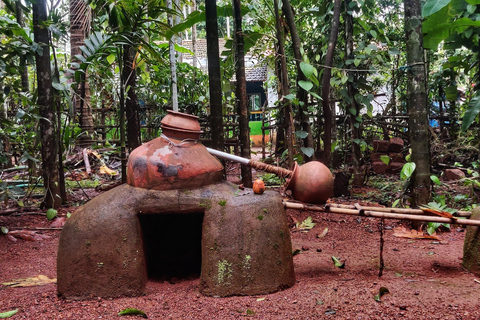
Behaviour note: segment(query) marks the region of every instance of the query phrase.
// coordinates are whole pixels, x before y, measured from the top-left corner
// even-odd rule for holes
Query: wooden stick
[[[367,206],[361,206],[361,209],[366,210],[381,212],[399,213],[412,214],[420,214],[420,215],[424,214],[423,210],[419,209],[394,208],[375,207]],[[358,204],[352,205],[329,203],[328,206],[332,207],[350,209],[358,209]],[[467,211],[456,211],[455,215],[463,217],[469,217],[471,216],[471,212]]]
[[[91,168],[88,156],[88,151],[85,147],[83,150],[83,157],[86,170],[87,174],[91,175]]]
[[[404,220],[421,221],[444,223],[450,224],[467,225],[480,226],[480,220],[460,219],[454,219],[435,216],[431,216],[408,214],[392,213],[388,212],[368,211],[363,206],[362,209],[366,211],[352,209],[333,207],[329,204],[324,207],[308,205],[301,203],[284,202],[284,207],[288,209],[307,210],[341,214],[364,216],[369,217]]]

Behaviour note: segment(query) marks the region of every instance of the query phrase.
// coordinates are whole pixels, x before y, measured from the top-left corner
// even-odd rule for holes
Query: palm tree
[[[91,11],[89,5],[83,0],[70,0],[70,41],[72,62],[80,62],[74,56],[81,54],[80,46],[84,45],[84,41],[88,36],[90,32],[91,18]],[[89,84],[87,80],[87,72],[82,75],[82,81],[79,86],[75,91],[72,98],[74,109],[79,114],[79,125],[83,132],[79,139],[78,144],[81,147],[90,147],[93,141],[92,137],[94,133],[94,125],[92,113],[92,109],[90,103],[90,93]]]

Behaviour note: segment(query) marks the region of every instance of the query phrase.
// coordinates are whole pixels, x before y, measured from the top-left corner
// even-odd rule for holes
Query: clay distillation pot
[[[196,116],[172,111],[168,111],[161,123],[162,132],[161,136],[146,143],[131,152],[127,166],[127,183],[132,186],[149,189],[161,190],[197,188],[206,185],[221,182],[223,175],[223,166],[216,158],[212,156],[198,140],[202,132]]]
[[[334,181],[333,176],[329,169],[323,163],[316,161],[312,161],[300,166],[295,162],[292,170],[282,168],[269,165],[261,162],[250,160],[213,149],[207,148],[208,152],[218,157],[233,161],[275,174],[286,178],[287,182],[285,186],[286,190],[291,190],[294,199],[302,202],[318,204],[324,204],[333,194],[333,185]]]

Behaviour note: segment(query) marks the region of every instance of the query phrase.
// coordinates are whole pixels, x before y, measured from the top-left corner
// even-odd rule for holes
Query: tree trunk
[[[300,103],[298,107],[297,118],[303,131],[307,132],[307,137],[303,139],[303,143],[304,147],[314,149],[313,136],[309,120],[304,111],[308,109],[308,94],[302,87],[298,86],[298,82],[307,80],[300,67],[300,63],[304,60],[301,53],[301,43],[296,26],[293,12],[289,0],[282,0],[283,5],[282,9],[286,18],[292,39],[293,45],[293,49],[297,70],[297,89],[298,89],[296,97]],[[305,159],[306,162],[313,160],[313,156],[307,156],[306,154]]]
[[[416,164],[416,168],[411,178],[412,208],[429,202],[430,198],[430,189],[431,185],[430,174],[430,161],[429,128],[425,74],[423,40],[421,26],[422,26],[421,7],[419,0],[404,0],[405,22],[405,26],[408,72],[407,95],[407,107],[409,115],[409,133],[412,152],[411,160]]]
[[[198,25],[194,24],[192,26],[192,40],[191,38],[192,43],[193,61],[192,63],[194,68],[197,68],[197,50],[196,46],[197,38],[197,26]],[[197,7],[196,0],[193,0],[192,3],[192,12],[196,11],[197,9]]]
[[[169,41],[169,59],[170,63],[171,83],[172,107],[173,111],[178,111],[178,92],[177,85],[176,62],[176,55],[174,47],[176,41],[176,37],[174,34]],[[174,25],[173,20],[173,15],[169,13],[167,19],[169,28]],[[173,0],[167,0],[167,5],[168,9],[173,10]],[[177,10],[177,8],[174,9]]]
[[[40,112],[40,126],[41,152],[45,193],[45,198],[42,205],[48,208],[59,208],[62,202],[59,185],[59,177],[57,153],[58,140],[56,135],[54,107],[52,89],[52,80],[50,59],[49,34],[48,30],[45,26],[47,15],[46,4],[45,0],[36,0],[32,5],[33,17],[34,39],[36,43],[41,44],[42,50],[42,55],[36,52],[35,57],[37,72],[37,83],[38,95],[37,102]]]
[[[348,95],[351,100],[346,106],[349,117],[349,122],[351,133],[351,139],[353,162],[353,186],[362,186],[364,179],[364,171],[362,167],[361,154],[360,145],[355,141],[361,140],[360,122],[356,120],[360,112],[360,108],[358,103],[355,98],[354,98],[358,91],[352,84],[356,82],[357,76],[355,71],[348,71],[354,82],[349,81],[347,85]],[[353,23],[353,18],[351,13],[347,9],[345,12],[345,25],[346,47],[346,59],[354,59]],[[350,0],[345,1],[345,7],[349,8]],[[352,114],[353,109],[356,114]]]
[[[94,124],[90,100],[90,94],[89,83],[87,79],[87,72],[82,77],[79,88],[76,89],[72,97],[73,107],[79,118],[79,124],[83,134],[79,136],[78,145],[81,147],[89,147],[93,144]],[[90,30],[90,8],[84,0],[70,0],[70,35],[71,56],[72,62],[80,63],[74,56],[82,54],[80,46],[84,45],[84,40],[88,37]]]
[[[136,52],[130,45],[124,45],[123,58],[124,65],[123,70],[123,79],[125,87],[127,91],[127,98],[125,101],[125,113],[127,125],[127,144],[130,152],[141,145],[141,137],[139,113],[139,108],[138,99],[136,93],[136,73],[135,66]]]
[[[333,60],[335,48],[338,36],[339,24],[340,16],[341,0],[334,0],[334,11],[331,24],[331,29],[329,42],[325,59],[325,67],[322,79],[322,89],[323,109],[325,122],[324,129],[324,163],[329,167],[331,160],[332,134],[332,124],[334,117],[332,110],[330,107],[329,100],[330,89],[331,69],[333,65]]]
[[[223,151],[224,147],[223,112],[222,95],[222,85],[220,67],[218,36],[217,11],[216,0],[205,0],[206,24],[207,50],[208,66],[209,82],[210,102],[212,145],[213,148]]]
[[[25,92],[29,92],[29,83],[28,72],[27,61],[26,56],[22,55],[21,57],[20,55],[20,60],[19,69],[21,77],[21,83],[22,91]],[[16,3],[15,1],[16,9],[16,20],[19,25],[23,27],[25,26],[24,19],[23,11],[21,7],[21,4],[18,0]]]
[[[234,34],[236,70],[236,94],[237,110],[239,117],[240,140],[241,146],[241,155],[243,158],[250,159],[251,155],[249,129],[249,123],[247,101],[246,78],[245,72],[244,49],[244,43],[242,27],[241,5],[239,0],[233,0],[233,7],[235,32]],[[252,187],[252,171],[250,166],[245,165],[241,165],[241,169],[242,181],[245,187]]]
[[[288,77],[285,53],[283,35],[281,29],[281,25],[280,18],[278,10],[278,0],[274,0],[274,5],[276,21],[277,52],[277,56],[280,60],[280,73],[282,93],[283,97],[284,97],[288,95],[290,91],[289,88]],[[286,148],[288,151],[288,166],[292,167],[294,162],[293,157],[293,134],[292,130],[293,126],[292,109],[291,102],[284,98],[282,98],[281,102],[283,107],[284,118],[285,136],[285,140]]]

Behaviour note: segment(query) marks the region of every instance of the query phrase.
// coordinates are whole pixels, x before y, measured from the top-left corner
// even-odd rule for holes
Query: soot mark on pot
[[[183,169],[182,165],[172,165],[166,166],[164,163],[160,162],[156,164],[157,167],[157,171],[163,175],[165,177],[170,177],[177,176],[179,171]]]

